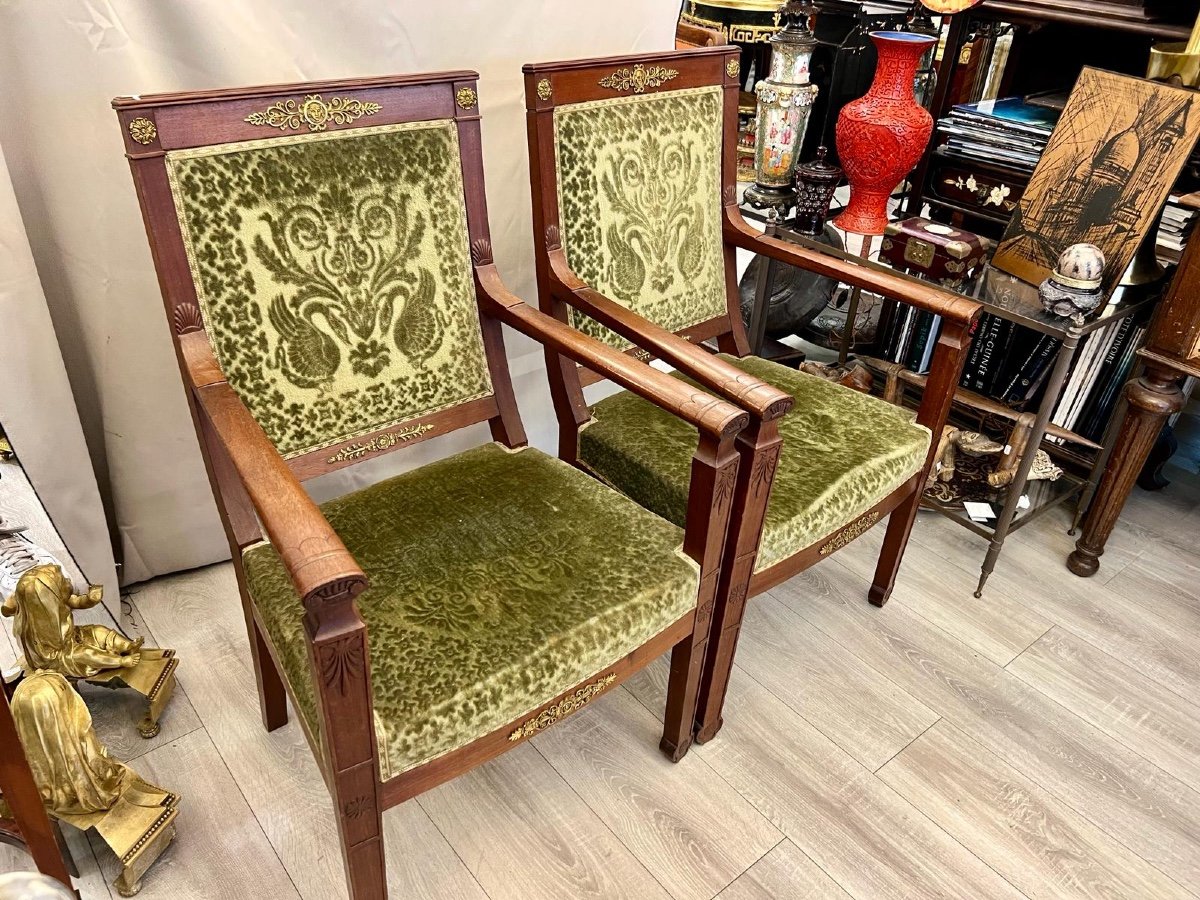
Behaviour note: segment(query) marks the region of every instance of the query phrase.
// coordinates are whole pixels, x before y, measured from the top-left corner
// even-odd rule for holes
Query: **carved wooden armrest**
[[[700,382],[705,387],[746,410],[758,421],[772,421],[780,418],[792,408],[795,399],[783,391],[739,369],[722,359],[697,347],[672,332],[653,323],[595,290],[579,279],[567,265],[563,251],[559,249],[550,252],[552,280],[558,297],[622,336]]]
[[[224,380],[193,387],[200,413],[208,419],[213,432],[226,449],[275,549],[279,554],[295,588],[310,612],[317,612],[324,603],[351,599],[367,587],[368,580],[314,501],[310,498],[260,426],[230,386]],[[340,621],[337,626],[355,626],[355,621]]]
[[[620,385],[715,437],[728,439],[749,425],[749,416],[743,409],[690,386],[636,359],[614,349],[539,311],[509,292],[502,284],[493,265],[475,269],[479,290],[497,318],[537,341],[595,370]]]
[[[904,279],[895,274],[876,270],[828,254],[762,234],[745,222],[737,208],[726,207],[724,226],[725,237],[732,244],[755,253],[865,289],[939,315],[946,320],[962,324],[970,324],[982,311],[982,304],[933,285]]]

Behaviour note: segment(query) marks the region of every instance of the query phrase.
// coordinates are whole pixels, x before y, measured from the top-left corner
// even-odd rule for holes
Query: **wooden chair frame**
[[[493,263],[484,188],[475,72],[455,72],[115,99],[114,103],[146,226],[192,416],[232,554],[250,640],[264,723],[269,731],[287,723],[286,684],[273,646],[248,594],[241,559],[242,549],[261,540],[259,520],[279,554],[306,609],[305,626],[324,744],[304,728],[333,798],[351,896],[357,900],[387,896],[380,812],[448,780],[519,744],[513,730],[588,685],[576,685],[521,718],[467,745],[381,783],[372,711],[367,631],[354,600],[369,584],[365,575],[301,485],[300,481],[476,423],[488,422],[493,439],[513,449],[526,445],[505,355],[501,323],[508,324],[559,354],[585,365],[696,426],[700,435],[694,460],[684,550],[701,567],[697,607],[601,674],[605,683],[615,684],[671,648],[672,662],[662,748],[677,760],[692,742],[692,726],[739,460],[734,441],[749,419],[739,407],[688,386],[584,336],[507,292]],[[285,461],[224,377],[206,334],[168,181],[166,151],[272,137],[245,121],[248,114],[280,101],[301,101],[311,93],[379,103],[379,111],[357,126],[453,119],[458,132],[476,296],[494,394]],[[377,442],[372,439],[419,425],[428,426],[411,440]],[[355,125],[329,121],[326,129],[352,131]],[[338,452],[350,444],[363,451],[350,458]]]
[[[10,707],[11,696],[20,679],[15,679],[10,683],[0,678],[0,795],[8,805],[13,818],[0,817],[0,842],[23,849],[31,856],[38,871],[61,882],[75,897],[79,897],[70,877],[78,873],[57,821],[49,816],[22,747]]]
[[[965,358],[971,324],[981,311],[979,304],[934,286],[871,269],[763,235],[747,224],[738,208],[736,182],[737,110],[740,85],[739,51],[736,45],[681,51],[525,65],[524,69],[538,287],[542,310],[566,322],[569,307],[576,308],[635,344],[628,353],[645,358],[657,357],[750,413],[752,422],[736,441],[742,457],[702,689],[696,739],[706,742],[720,729],[723,702],[746,600],[804,570],[853,540],[885,515],[891,517],[869,598],[880,607],[889,599],[937,443],[933,442],[924,469],[855,521],[756,575],[754,568],[769,495],[781,447],[777,421],[790,409],[790,398],[695,345],[713,339],[721,351],[743,358],[750,350],[741,316],[735,265],[735,248],[743,248],[904,302],[944,317],[929,382],[916,421],[940,435]],[[591,288],[572,271],[562,246],[555,155],[555,106],[616,97],[630,92],[604,86],[600,81],[618,69],[656,66],[672,70],[670,80],[638,84],[637,93],[649,94],[716,85],[724,89],[722,167],[723,247],[728,305],[726,313],[676,333],[661,328]],[[596,379],[548,348],[547,363],[561,429],[560,455],[576,462],[579,428],[591,418],[581,390]]]

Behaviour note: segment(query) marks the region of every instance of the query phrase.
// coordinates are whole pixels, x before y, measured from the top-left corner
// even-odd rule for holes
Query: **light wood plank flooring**
[[[824,898],[1200,897],[1200,479],[1174,470],[1175,483],[1163,495],[1136,493],[1097,578],[1083,581],[1066,572],[1066,513],[1047,517],[1012,537],[982,601],[970,596],[985,545],[941,518],[922,513],[892,603],[878,611],[864,600],[883,530],[877,529],[835,557],[754,601],[749,609],[721,735],[673,766],[657,750],[666,672],[664,659],[573,718],[482,768],[385,814],[388,872],[393,898],[652,898],[745,900]],[[145,881],[144,898],[337,898],[345,890],[328,798],[296,724],[268,736],[261,728],[232,570],[224,564],[143,584],[128,597],[133,629],[181,653],[180,690],[157,739],[144,743],[132,732],[135,710],[121,694],[88,691],[99,733],[117,755],[184,796],[176,844]],[[84,900],[108,900],[115,862],[100,841],[73,834]],[[21,855],[0,846],[0,870],[22,865]],[[0,635],[0,665],[12,660],[12,646]]]

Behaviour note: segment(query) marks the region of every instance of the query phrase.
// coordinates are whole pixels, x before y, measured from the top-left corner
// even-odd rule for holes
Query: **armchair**
[[[736,128],[740,69],[736,46],[524,66],[539,298],[542,310],[629,354],[666,361],[680,379],[740,405],[752,420],[736,441],[741,459],[696,724],[698,741],[716,734],[745,602],[848,544],[885,516],[891,516],[869,599],[879,606],[889,599],[932,458],[931,433],[941,433],[979,305],[934,287],[871,270],[762,235],[743,221],[736,200]],[[943,316],[930,384],[915,420],[881,401],[750,355],[738,303],[734,253],[739,247],[849,282]],[[547,350],[552,389],[561,425],[560,454],[676,524],[683,522],[686,455],[691,430],[624,392],[587,407],[581,389],[598,377]],[[715,340],[719,354],[697,345]]]
[[[505,290],[493,265],[483,182],[475,73],[450,73],[116,99],[115,103],[200,444],[233,555],[266,728],[284,726],[290,697],[332,796],[352,898],[386,897],[380,812],[500,754],[568,715],[670,648],[672,661],[662,748],[677,760],[689,746],[739,456],[733,443],[749,418],[740,408],[652,369],[540,313]],[[664,521],[577,470],[527,446],[505,357],[501,323],[520,330],[558,356],[587,365],[698,432],[683,526]],[[317,506],[302,481],[484,421],[490,425],[491,442]]]

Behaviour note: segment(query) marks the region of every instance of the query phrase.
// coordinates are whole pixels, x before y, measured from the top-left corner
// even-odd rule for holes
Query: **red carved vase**
[[[915,167],[930,139],[933,127],[933,117],[915,101],[914,80],[921,57],[937,39],[927,35],[897,32],[873,32],[870,36],[878,51],[878,62],[873,84],[865,96],[846,105],[839,115],[836,130],[836,142],[839,156],[851,187],[850,205],[833,223],[845,231],[882,236],[888,223],[887,203],[893,189]]]

